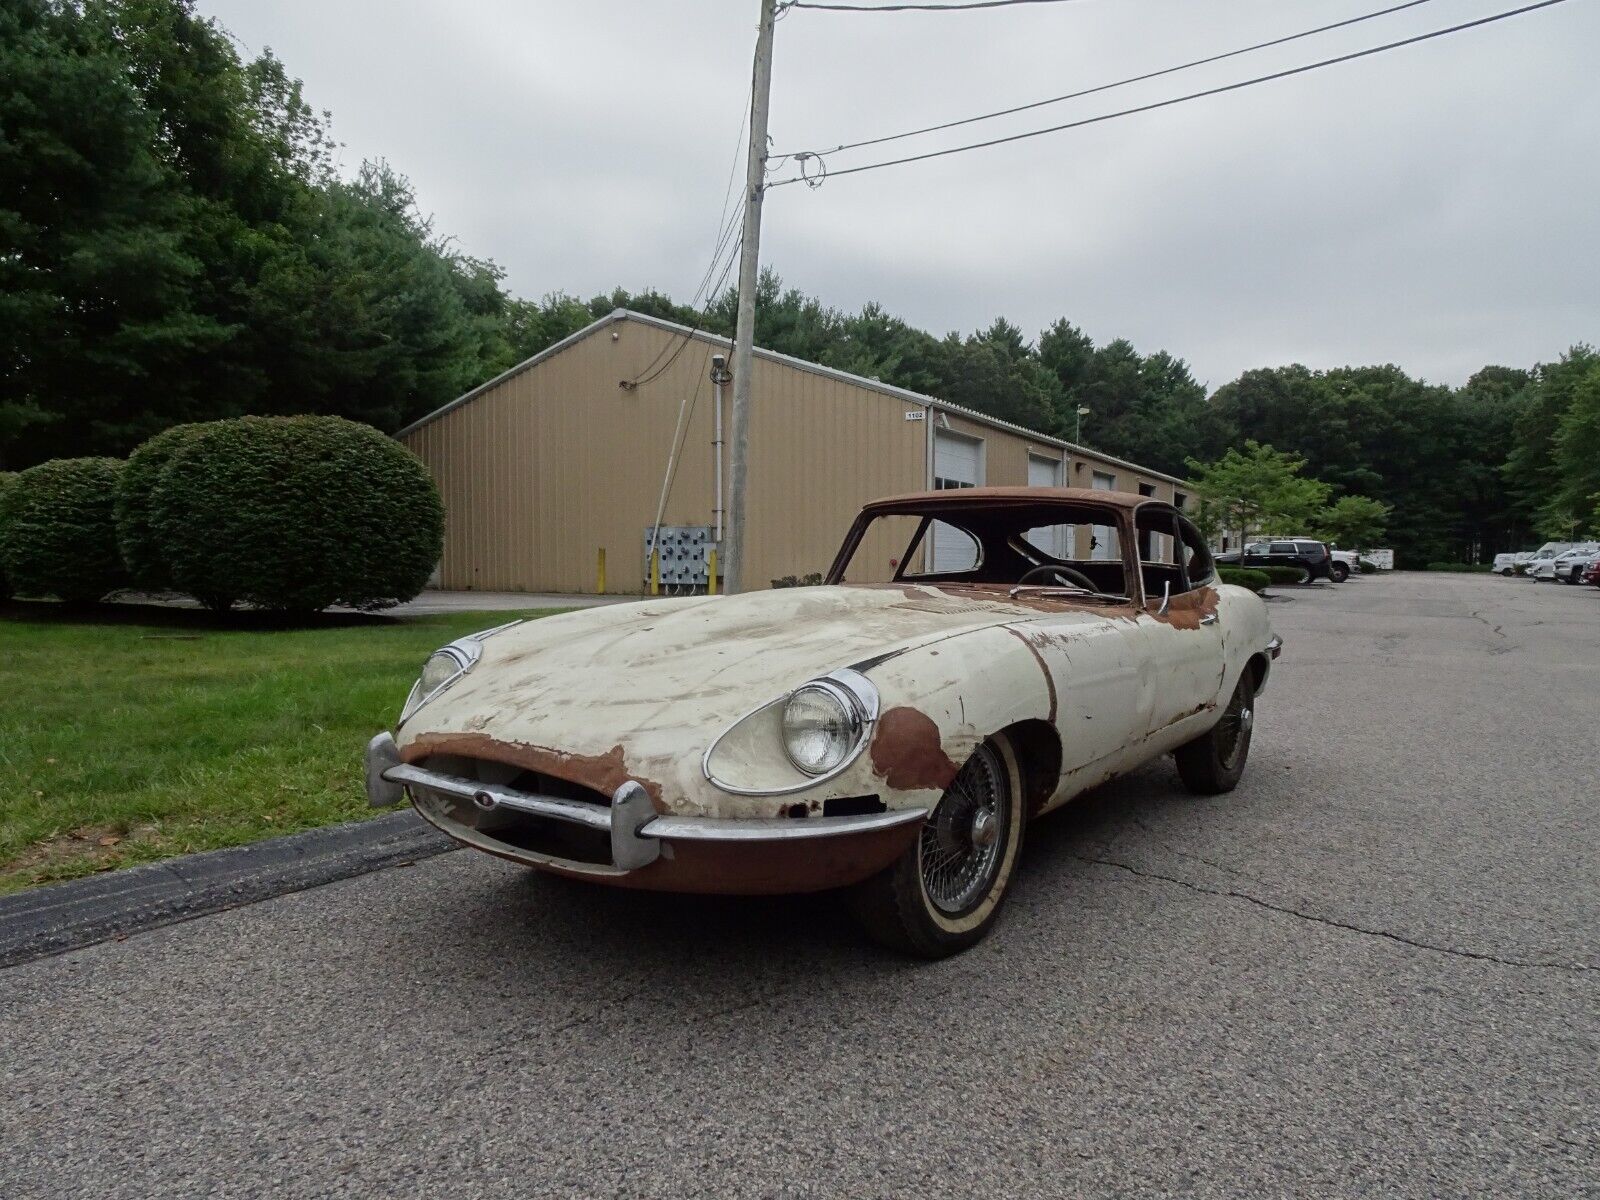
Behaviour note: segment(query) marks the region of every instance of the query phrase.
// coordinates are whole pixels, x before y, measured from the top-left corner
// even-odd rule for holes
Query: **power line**
[[[710,315],[711,308],[717,297],[723,292],[733,266],[737,262],[742,244],[742,237],[735,241],[714,287],[707,295],[697,321],[687,332],[679,334],[677,344],[666,361],[653,371],[648,367],[635,379],[622,381],[621,386],[626,390],[631,391],[650,383],[670,369],[677,359],[698,333],[703,330]],[[665,352],[664,347],[651,364],[652,368]]]
[[[1019,141],[1164,108],[1198,99],[1221,94],[1339,64],[1496,22],[1565,2],[1567,0],[1541,0],[1539,2],[1397,41],[1300,66],[1164,100],[1049,127],[931,152],[830,171],[830,177],[837,177],[930,159]],[[808,181],[799,176],[794,176],[766,185],[773,187]]]
[[[705,292],[722,261],[730,238],[741,222],[741,214],[736,211],[723,226],[713,253],[712,259],[690,298],[688,308],[699,310],[703,303],[708,307],[715,295]],[[629,390],[654,379],[671,364],[670,360],[661,370],[652,372],[661,359],[674,348],[670,341],[659,350],[652,360],[643,367],[633,379],[621,381],[621,386]],[[718,286],[720,291],[721,282],[725,281],[733,260],[731,256],[723,270]],[[737,255],[736,247],[732,256]]]
[[[1427,3],[1433,0],[1408,0],[1385,8],[1285,36],[1074,92],[975,116],[868,139],[842,144],[824,152],[830,154],[950,129],[1048,106],[1142,82],[1302,39],[1336,29],[1364,22]]]
[[[838,3],[813,3],[806,0],[793,0],[782,5],[780,14],[794,8],[824,11],[866,13],[935,12],[965,11],[998,8],[1020,5],[1072,2],[1074,0],[969,0],[965,2],[939,4],[921,3],[882,5],[865,5]]]
[[[746,105],[739,125],[734,152],[727,181],[722,208],[718,220],[718,227],[721,228],[723,220],[727,215],[736,180],[740,154],[745,142],[745,131],[749,117],[749,107]]]
[[[713,296],[703,294],[716,273],[728,240],[741,222],[742,214],[736,209],[730,218],[728,212],[739,163],[739,152],[744,142],[744,133],[750,117],[750,109],[747,103],[740,123],[722,207],[718,219],[719,232],[710,261],[688,302],[688,308],[699,310],[703,302],[708,308]],[[620,381],[624,390],[631,390],[654,379],[671,366],[671,359],[658,371],[652,372],[663,356],[674,350],[673,343],[669,341],[657,353],[651,361],[630,380]],[[690,340],[686,335],[677,351]],[[677,352],[673,352],[673,359],[677,358]]]

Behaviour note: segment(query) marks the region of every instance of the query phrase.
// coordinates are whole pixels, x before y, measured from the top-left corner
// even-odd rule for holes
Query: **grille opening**
[[[468,780],[475,780],[537,794],[581,801],[609,808],[611,804],[611,795],[605,792],[547,774],[489,760],[456,755],[434,755],[422,761],[421,765],[427,769]]]
[[[823,810],[824,816],[855,816],[876,814],[886,812],[886,804],[876,795],[833,798],[824,801]]]
[[[609,836],[603,831],[505,808],[485,812],[470,800],[451,800],[448,817],[510,847],[559,858],[596,865],[613,865]],[[487,760],[455,755],[434,755],[421,764],[428,769],[463,779],[480,781],[527,792],[593,804],[600,808],[610,808],[611,798],[607,793],[552,776]]]
[[[609,836],[603,832],[583,826],[503,809],[485,814],[470,802],[456,804],[451,814],[454,819],[473,825],[482,835],[516,848],[563,859],[598,865],[613,865]]]

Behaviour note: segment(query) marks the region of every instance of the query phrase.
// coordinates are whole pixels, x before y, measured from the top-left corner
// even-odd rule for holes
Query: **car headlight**
[[[823,775],[835,769],[855,750],[861,739],[866,714],[852,693],[828,681],[817,681],[802,686],[789,697],[782,712],[781,725],[785,749],[794,766],[809,775]]]
[[[482,654],[482,644],[487,638],[521,623],[520,619],[457,640],[435,652],[427,659],[403,706],[400,718],[401,725],[418,710],[463,677],[477,662]]]

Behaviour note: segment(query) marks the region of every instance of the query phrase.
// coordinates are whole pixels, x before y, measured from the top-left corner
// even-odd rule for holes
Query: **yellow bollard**
[[[717,551],[715,545],[709,547],[707,556],[708,566],[708,595],[717,595]]]
[[[597,594],[603,595],[606,591],[606,551],[604,547],[599,547],[597,554]]]
[[[649,586],[651,595],[656,596],[660,594],[660,571],[659,550],[652,549],[650,564],[650,577]]]

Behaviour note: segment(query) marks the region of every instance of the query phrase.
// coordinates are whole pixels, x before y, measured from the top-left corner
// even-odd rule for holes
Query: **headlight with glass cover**
[[[870,680],[852,669],[841,669],[806,683],[744,715],[721,733],[706,750],[701,766],[706,779],[720,789],[738,795],[780,795],[810,788],[842,772],[864,750],[879,712],[879,693]]]
[[[400,717],[401,725],[418,710],[455,683],[470,671],[482,655],[482,643],[488,638],[521,623],[519,619],[456,640],[436,651],[427,659],[403,706]]]
[[[803,686],[790,695],[782,710],[781,725],[785,749],[791,762],[807,775],[818,776],[836,769],[859,744],[865,716],[862,706],[856,697],[839,685],[826,680],[819,680]]]

